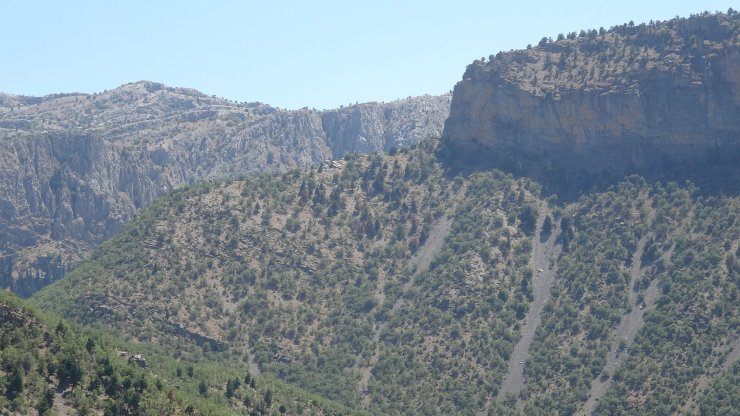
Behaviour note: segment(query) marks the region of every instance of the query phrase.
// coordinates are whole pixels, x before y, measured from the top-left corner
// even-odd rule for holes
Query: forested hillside
[[[88,262],[32,299],[39,305],[79,322],[123,333],[129,340],[161,346],[176,354],[222,361],[239,360],[257,370],[355,408],[378,414],[522,413],[537,414],[586,412],[664,414],[736,410],[729,398],[740,395],[731,373],[738,351],[737,269],[740,203],[737,195],[709,196],[691,184],[649,183],[639,177],[628,177],[607,192],[587,194],[570,203],[542,194],[538,183],[492,170],[452,178],[435,156],[437,141],[427,141],[417,148],[383,156],[350,156],[311,170],[206,183],[170,193],[142,212],[121,234],[101,246]],[[530,328],[535,331],[530,342],[520,342]],[[511,384],[518,373],[523,378],[521,387]]]
[[[227,414],[308,414],[331,415],[351,414],[349,410],[293,387],[251,373],[243,366],[224,367],[214,363],[200,362],[182,357],[174,358],[147,346],[126,343],[109,335],[75,325],[48,315],[40,314],[9,293],[0,290],[0,409],[4,415],[103,414],[107,415],[150,414],[222,415]]]

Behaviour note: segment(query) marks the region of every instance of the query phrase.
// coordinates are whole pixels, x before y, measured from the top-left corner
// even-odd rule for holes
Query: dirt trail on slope
[[[445,239],[451,230],[452,220],[449,216],[444,216],[432,225],[430,232],[427,239],[414,256],[408,261],[407,268],[414,271],[408,281],[404,284],[401,296],[397,299],[392,308],[389,315],[391,315],[398,310],[404,301],[404,296],[409,288],[413,286],[417,277],[428,270],[432,261],[443,245]],[[380,324],[376,324],[373,335],[373,341],[375,348],[373,355],[366,366],[361,368],[361,377],[358,387],[359,394],[364,395],[363,402],[363,406],[368,407],[370,398],[366,395],[369,379],[374,365],[377,364],[379,356],[379,341],[380,335],[387,325],[387,321]]]
[[[259,366],[256,362],[248,344],[246,344],[247,353],[246,354],[247,363],[249,372],[254,375],[260,375],[261,373]]]
[[[78,414],[77,410],[67,405],[64,396],[69,394],[69,390],[63,393],[58,391],[54,393],[53,404],[53,408],[56,415],[61,416],[69,416]]]
[[[633,290],[636,283],[643,275],[646,270],[641,263],[645,245],[652,234],[646,234],[638,241],[637,246],[632,258],[629,287],[628,304],[631,308],[629,313],[623,316],[619,324],[614,331],[612,344],[606,359],[606,363],[602,371],[608,378],[597,377],[592,381],[589,398],[579,415],[588,415],[592,414],[599,401],[605,394],[615,371],[628,354],[626,350],[633,342],[636,335],[644,324],[643,314],[648,310],[654,308],[654,304],[659,294],[657,279],[652,280],[644,295],[644,300],[638,305],[638,293]]]
[[[708,370],[698,378],[697,384],[693,396],[686,401],[680,409],[679,413],[686,413],[695,410],[700,396],[704,391],[713,381],[716,376],[732,367],[737,360],[740,359],[740,338],[736,338],[730,344],[732,349],[725,358],[721,367],[714,372],[712,368]],[[730,273],[725,262],[721,262],[721,267],[724,273],[729,277]],[[728,252],[736,252],[738,248],[738,243],[736,240]]]
[[[507,393],[518,395],[524,386],[523,364],[526,360],[538,325],[553,282],[556,274],[557,260],[562,248],[560,244],[555,242],[560,232],[559,222],[553,221],[553,227],[547,239],[543,242],[541,234],[545,217],[548,215],[553,216],[544,201],[540,207],[540,213],[533,242],[533,249],[530,264],[534,272],[532,285],[534,297],[530,305],[521,334],[521,336],[510,357],[507,372],[497,396],[498,401],[504,399]]]

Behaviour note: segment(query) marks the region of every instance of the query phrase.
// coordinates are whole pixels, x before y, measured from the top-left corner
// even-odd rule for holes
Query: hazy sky
[[[34,96],[62,92],[96,92],[143,79],[161,82],[168,85],[195,88],[203,92],[238,101],[258,101],[285,108],[331,108],[358,101],[388,101],[409,96],[448,92],[461,77],[466,65],[476,58],[537,43],[541,37],[634,21],[664,20],[706,10],[739,9],[732,1],[683,1],[679,0],[543,1],[393,1],[377,0],[355,1],[218,1],[132,1],[64,1],[0,0],[0,91]]]

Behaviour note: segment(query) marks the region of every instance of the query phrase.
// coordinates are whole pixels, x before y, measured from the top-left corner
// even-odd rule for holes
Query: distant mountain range
[[[449,110],[451,95],[415,97],[388,103],[365,103],[328,111],[306,109],[287,111],[256,103],[237,103],[204,95],[194,90],[168,87],[157,83],[141,81],[98,94],[62,94],[43,97],[0,95],[0,287],[11,287],[16,293],[27,295],[62,275],[94,247],[114,234],[142,207],[178,186],[205,180],[314,166],[326,159],[339,158],[348,153],[387,151],[392,148],[413,145],[426,138],[440,136]]]

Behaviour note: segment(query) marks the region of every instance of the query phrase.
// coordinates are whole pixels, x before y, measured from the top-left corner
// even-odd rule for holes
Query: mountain
[[[197,91],[141,81],[98,94],[59,94],[39,98],[0,94],[0,259],[0,284],[26,296],[38,288],[59,277],[98,244],[113,235],[142,207],[176,187],[204,180],[311,166],[353,152],[374,152],[412,145],[425,138],[440,135],[449,108],[450,96],[424,96],[387,103],[367,103],[326,111],[303,109],[289,112],[258,103],[237,103],[204,95]]]
[[[625,174],[659,175],[700,180],[695,173],[714,165],[736,166],[740,150],[740,14],[732,11],[728,14],[704,14],[636,25],[631,23],[612,28],[559,35],[557,40],[543,38],[538,45],[522,50],[498,53],[487,61],[477,60],[468,66],[462,81],[455,86],[450,114],[444,130],[443,141],[452,162],[481,163],[537,177],[544,181],[554,177],[573,180],[605,174],[618,178]]]
[[[333,415],[350,414],[347,409],[289,386],[251,374],[244,368],[227,368],[175,359],[88,329],[84,329],[54,317],[40,314],[16,297],[2,290],[0,296],[0,410],[9,415],[96,414],[114,415],[145,414],[232,415],[243,414],[302,414]]]
[[[739,196],[708,196],[692,185],[649,183],[637,176],[627,177],[609,191],[588,193],[579,200],[564,204],[542,194],[538,183],[491,170],[451,178],[435,154],[436,142],[428,143],[387,156],[350,157],[312,170],[206,183],[174,192],[147,207],[118,235],[104,244],[80,267],[32,298],[37,305],[79,322],[120,333],[142,342],[219,360],[236,356],[257,370],[352,407],[377,414],[574,413],[591,409],[597,413],[672,414],[685,410],[727,409],[725,397],[740,394],[732,381],[740,350],[737,292],[740,221]]]
[[[306,169],[208,181],[176,189],[146,206],[115,236],[98,247],[78,268],[30,298],[33,304],[71,320],[169,354],[224,365],[235,363],[358,410],[376,414],[608,414],[612,415],[737,414],[740,365],[738,274],[740,267],[740,200],[735,149],[737,104],[734,85],[738,14],[733,11],[650,24],[565,35],[561,40],[473,64],[454,93],[442,140],[425,140],[415,147],[389,150],[387,155],[350,155]],[[511,57],[521,56],[555,62],[551,48],[575,47],[545,76]],[[603,64],[588,82],[576,85],[584,61]],[[538,80],[533,94],[508,79],[518,74]],[[685,166],[697,182],[664,180]],[[647,56],[644,68],[628,59],[636,47]],[[702,97],[686,73],[701,74]],[[550,98],[537,95],[543,81],[553,87]],[[590,109],[578,103],[583,97],[594,101]],[[590,43],[605,50],[589,55]],[[589,186],[607,174],[609,181]],[[686,48],[678,39],[695,41]]]

